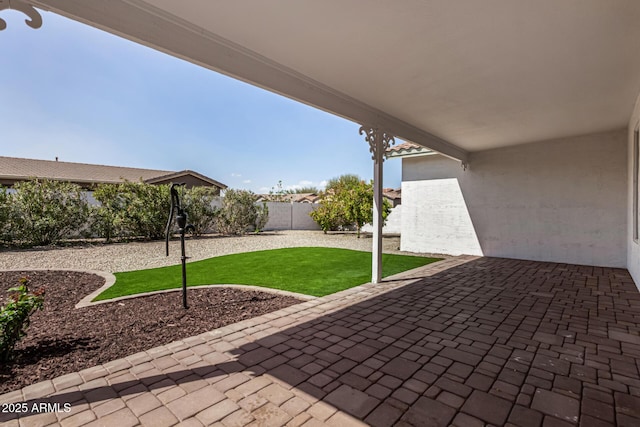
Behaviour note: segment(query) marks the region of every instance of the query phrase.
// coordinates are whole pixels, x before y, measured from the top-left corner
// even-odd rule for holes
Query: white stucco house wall
[[[403,211],[401,227],[401,250],[416,252],[479,255],[604,266],[624,267],[626,263],[625,238],[626,234],[627,162],[627,130],[620,130],[482,151],[471,153],[470,166],[465,169],[458,162],[429,150],[410,144],[403,144],[388,151],[390,157],[402,158],[402,179]]]
[[[396,235],[401,234],[402,226],[402,213],[403,205],[399,204],[393,208],[387,217],[383,226],[382,230],[384,235]],[[364,232],[373,233],[373,224],[366,224],[362,227],[362,231]]]

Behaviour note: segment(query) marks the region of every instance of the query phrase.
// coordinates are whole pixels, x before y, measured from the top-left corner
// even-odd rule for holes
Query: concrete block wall
[[[627,130],[608,132],[521,145],[472,153],[469,167],[465,172],[458,162],[439,155],[403,159],[403,204],[401,249],[409,251],[480,255],[603,266],[626,267],[627,203]]]
[[[290,230],[292,225],[292,204],[289,203],[266,202],[269,210],[269,219],[265,227],[266,230]]]
[[[308,214],[315,209],[318,205],[307,203],[271,202],[267,202],[269,213],[269,219],[264,230],[320,230],[320,228]]]

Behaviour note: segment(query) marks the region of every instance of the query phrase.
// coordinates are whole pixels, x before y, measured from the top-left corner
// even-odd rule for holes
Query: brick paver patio
[[[0,415],[5,425],[16,426],[136,425],[301,426],[407,425],[469,427],[487,425],[538,426],[640,426],[640,295],[626,270],[489,258],[460,257],[433,264],[376,285],[365,285],[190,338],[1,396],[0,402],[53,403],[71,403],[71,411]]]

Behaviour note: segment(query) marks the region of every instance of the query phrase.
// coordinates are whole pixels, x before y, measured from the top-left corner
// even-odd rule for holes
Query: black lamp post
[[[176,216],[176,220],[178,227],[178,231],[180,235],[181,247],[182,277],[182,297],[184,310],[188,308],[187,299],[186,262],[187,258],[185,254],[185,233],[190,230],[194,230],[194,226],[190,224],[187,224],[187,214],[181,206],[178,192],[176,187],[180,186],[184,186],[184,183],[171,184],[170,194],[171,192],[171,204],[170,213],[165,232],[166,256],[169,256],[169,242],[171,223],[175,212],[177,212]]]

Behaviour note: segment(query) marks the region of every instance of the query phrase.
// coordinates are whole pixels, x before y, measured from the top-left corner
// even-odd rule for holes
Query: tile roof
[[[23,181],[34,177],[46,179],[70,181],[81,184],[106,183],[118,183],[124,180],[133,181],[148,181],[173,175],[180,175],[182,172],[113,166],[68,162],[6,157],[0,156],[0,179],[4,180]],[[226,187],[216,181],[199,174],[195,175],[199,176]],[[195,174],[190,171],[182,171],[188,173]]]
[[[388,198],[391,199],[401,199],[401,189],[384,188],[383,191],[383,196]]]
[[[400,144],[389,147],[386,151],[389,152],[398,151],[415,148],[416,149],[423,148],[425,148],[417,144],[410,142],[405,142]]]
[[[427,148],[417,144],[410,142],[405,142],[403,143],[389,147],[386,151],[386,155],[390,157],[395,157],[407,155],[424,154],[431,154],[435,152]]]
[[[276,195],[272,194],[258,194],[259,198],[258,201],[272,201],[277,200],[286,202],[303,203],[314,203],[318,201],[320,197],[314,193],[291,193],[287,194]]]
[[[214,186],[226,189],[227,185],[203,175],[197,172],[190,170],[184,170],[177,172],[172,172],[166,175],[163,175],[146,179],[144,181],[151,184],[158,183],[164,183],[169,182],[173,180],[177,180],[188,175],[196,178],[206,182]]]

